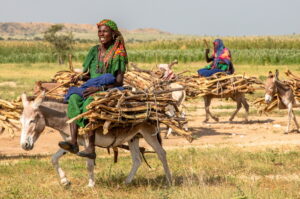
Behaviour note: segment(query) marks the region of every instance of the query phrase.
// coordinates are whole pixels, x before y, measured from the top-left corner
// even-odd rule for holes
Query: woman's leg
[[[77,153],[78,156],[85,157],[92,159],[95,159],[96,158],[95,147],[95,130],[88,132],[88,145],[86,149]]]
[[[201,69],[200,69],[196,72],[198,72],[198,76],[201,77],[205,77],[206,71],[210,70],[209,69],[203,68]]]
[[[68,151],[72,153],[76,153],[80,150],[79,149],[77,142],[78,128],[78,124],[76,124],[77,120],[76,122],[72,122],[70,125],[70,129],[71,139],[70,141],[65,141],[59,142],[59,146],[63,149]],[[67,114],[69,118],[71,118],[75,117],[80,114],[81,114],[81,107],[83,103],[83,99],[78,95],[76,94],[72,94],[74,95],[71,95],[68,101],[68,110]]]
[[[95,159],[96,158],[95,147],[95,130],[93,131],[88,132],[88,147],[84,150],[77,153],[77,155],[81,156],[82,157],[86,157],[91,159]],[[82,111],[83,113],[87,111],[87,110],[86,106],[88,105],[94,100],[93,97],[88,97],[83,103],[82,107]],[[82,123],[87,123],[87,119],[83,119]]]
[[[202,69],[198,70],[199,77],[200,75],[204,77],[208,77],[218,72],[226,72],[220,69],[204,69],[206,68]]]

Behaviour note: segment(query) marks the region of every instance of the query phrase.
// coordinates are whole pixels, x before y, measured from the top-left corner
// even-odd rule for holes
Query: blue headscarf
[[[212,68],[216,68],[220,61],[222,61],[229,65],[231,64],[231,58],[230,51],[226,48],[225,47],[222,40],[221,39],[217,39],[213,42],[214,44],[214,51],[213,55],[214,59],[212,66]]]

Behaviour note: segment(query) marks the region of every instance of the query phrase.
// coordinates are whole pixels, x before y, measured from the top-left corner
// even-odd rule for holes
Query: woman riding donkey
[[[97,23],[98,31],[98,35],[100,44],[92,47],[89,52],[83,64],[83,72],[88,72],[89,76],[89,80],[79,88],[73,87],[70,88],[65,98],[68,102],[68,110],[67,114],[69,118],[73,118],[82,113],[86,112],[87,110],[86,106],[94,100],[90,95],[99,92],[104,91],[110,88],[119,87],[123,85],[123,79],[127,64],[128,64],[128,60],[123,38],[117,27],[116,23],[111,20],[105,19]],[[88,122],[86,118],[81,118],[70,124],[71,136],[71,140],[59,142],[59,146],[63,149],[80,156],[95,159],[96,157],[94,142],[95,142],[95,131],[90,131],[88,134],[88,147],[83,151],[79,152],[79,148],[77,143],[78,127],[84,127]]]
[[[205,55],[207,63],[212,62],[212,63],[208,65],[204,68],[198,70],[198,75],[201,77],[208,77],[218,72],[225,72],[229,74],[233,74],[234,70],[233,65],[231,61],[231,54],[229,49],[225,47],[222,40],[220,39],[216,39],[213,43],[214,47],[214,51],[211,57],[208,56],[210,50],[207,48],[205,52]]]

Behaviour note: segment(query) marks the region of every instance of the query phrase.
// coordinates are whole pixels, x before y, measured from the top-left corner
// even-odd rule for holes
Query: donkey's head
[[[269,74],[265,84],[265,102],[267,103],[271,102],[274,96],[277,92],[276,82],[278,79],[278,77],[279,73],[277,69],[274,76],[270,70],[269,73]]]
[[[157,68],[163,72],[162,79],[165,80],[170,80],[176,77],[175,76],[175,75],[172,69],[172,67],[176,64],[178,64],[178,62],[179,61],[175,60],[170,64],[159,64],[158,63]]]
[[[25,150],[29,150],[33,149],[35,141],[38,139],[41,133],[44,129],[46,125],[45,119],[43,115],[39,109],[39,108],[44,98],[45,94],[44,92],[38,96],[35,100],[31,101],[28,100],[26,94],[22,94],[23,111],[20,120],[22,128],[21,133],[20,143],[21,147]]]

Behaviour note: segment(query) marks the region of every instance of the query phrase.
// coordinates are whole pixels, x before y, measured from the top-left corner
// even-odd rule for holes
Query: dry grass
[[[298,167],[300,161],[298,148],[286,150],[278,149],[268,149],[261,151],[251,152],[238,148],[217,148],[199,149],[193,148],[181,150],[174,150],[168,151],[168,158],[173,176],[173,187],[164,186],[166,182],[164,178],[162,167],[155,155],[147,155],[148,160],[154,169],[149,169],[144,163],[131,185],[124,185],[123,182],[130,169],[131,161],[128,153],[123,152],[118,164],[112,164],[112,158],[104,154],[104,150],[98,152],[102,157],[97,159],[96,174],[96,186],[92,189],[86,187],[87,177],[84,160],[70,155],[62,159],[62,165],[73,184],[67,189],[60,186],[55,172],[50,162],[50,157],[39,159],[1,160],[0,165],[0,198],[118,198],[187,198],[224,199],[233,198],[238,199],[255,198],[300,198],[300,175]]]

